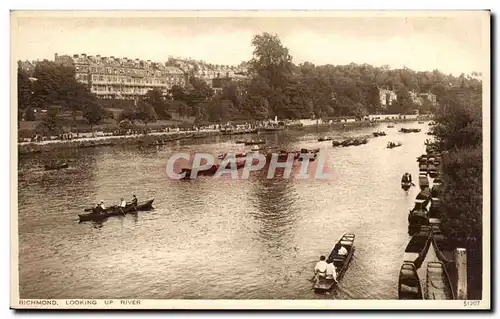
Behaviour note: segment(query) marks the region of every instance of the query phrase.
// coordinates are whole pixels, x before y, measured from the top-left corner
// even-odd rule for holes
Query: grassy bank
[[[24,154],[44,152],[49,152],[55,150],[75,148],[83,148],[120,145],[142,145],[146,147],[151,145],[167,143],[174,140],[200,138],[221,134],[219,131],[201,131],[197,132],[193,131],[183,131],[179,132],[169,133],[165,132],[161,133],[144,134],[117,136],[105,136],[94,138],[82,138],[70,140],[55,140],[39,142],[18,143],[18,154]]]

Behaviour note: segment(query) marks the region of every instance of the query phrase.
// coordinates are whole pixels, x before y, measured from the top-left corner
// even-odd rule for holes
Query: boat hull
[[[398,299],[403,300],[423,300],[423,291],[421,283],[415,265],[412,263],[403,263],[403,264],[400,270],[398,285]]]
[[[152,209],[152,205],[155,198],[148,200],[140,203],[135,207],[131,205],[126,206],[125,208],[121,210],[116,207],[112,207],[101,213],[94,213],[94,212],[86,214],[78,214],[80,222],[89,221],[100,221],[108,218],[108,217],[124,215],[124,214],[131,213],[138,211],[148,211]]]
[[[345,273],[348,267],[354,253],[354,244],[355,234],[348,234],[344,234],[334,247],[327,260],[328,263],[334,262],[333,263],[336,269],[337,277],[337,282],[341,279]],[[314,289],[315,292],[326,292],[332,289],[337,284],[333,278],[318,277],[315,282]],[[347,255],[338,255],[338,250],[341,245],[346,248],[348,252]]]

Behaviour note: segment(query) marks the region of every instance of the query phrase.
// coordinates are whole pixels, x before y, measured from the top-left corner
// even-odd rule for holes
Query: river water
[[[288,131],[250,136],[219,136],[189,141],[178,141],[168,145],[143,149],[133,146],[106,147],[56,152],[44,157],[38,154],[20,158],[18,171],[19,235],[19,285],[21,298],[48,298],[235,299],[397,299],[397,283],[404,250],[409,240],[407,232],[407,214],[418,192],[417,187],[412,187],[407,195],[400,187],[401,175],[407,171],[418,177],[417,156],[423,153],[428,125],[409,122],[388,129],[385,125],[332,131]],[[320,148],[334,172],[332,179],[326,181],[252,177],[246,180],[215,179],[204,177],[190,181],[169,180],[164,173],[165,162],[172,153],[183,151],[199,151],[218,152],[244,149],[234,141],[241,138],[265,138],[270,144],[293,149]],[[314,294],[310,280],[314,266],[321,254],[328,255],[336,242],[346,231],[356,234],[354,257],[340,284],[330,295]],[[154,197],[154,211],[113,217],[101,223],[79,223],[77,215],[86,207],[102,199],[108,204],[116,204],[121,197],[129,199],[135,193],[140,201]],[[317,142],[318,136],[329,135],[339,138],[369,134],[378,129],[386,130],[387,136],[370,139],[366,145],[334,148],[330,142]],[[43,165],[50,158],[69,161],[70,169],[44,172]],[[402,126],[422,128],[420,133],[403,134],[396,131]],[[388,141],[401,141],[403,146],[392,149],[385,148]]]

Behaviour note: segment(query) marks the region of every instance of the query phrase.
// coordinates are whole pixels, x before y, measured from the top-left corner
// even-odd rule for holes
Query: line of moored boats
[[[443,182],[439,175],[439,169],[441,162],[441,154],[429,143],[426,148],[427,153],[416,158],[419,165],[419,181],[420,191],[415,200],[415,205],[410,211],[408,217],[408,233],[412,236],[405,250],[403,257],[403,263],[400,270],[398,285],[398,293],[399,299],[455,299],[454,289],[448,272],[454,267],[449,267],[453,262],[453,249],[449,244],[440,227],[441,207],[441,199]],[[417,271],[422,266],[431,245],[436,253],[438,261],[429,261],[426,265],[426,275],[424,287]],[[406,191],[410,188],[408,178],[403,176],[401,187]],[[429,180],[427,176],[433,179],[432,189],[429,188]]]

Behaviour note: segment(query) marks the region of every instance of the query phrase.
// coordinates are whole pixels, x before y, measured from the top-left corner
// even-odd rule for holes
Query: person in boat
[[[119,208],[122,214],[125,214],[125,211],[124,210],[127,204],[123,197],[120,199],[120,203]]]
[[[131,202],[131,205],[136,206],[137,206],[138,202],[138,200],[136,196],[137,195],[133,195],[133,198]]]
[[[337,283],[338,283],[337,278],[336,269],[332,261],[331,263],[327,263],[326,270],[326,278],[328,279],[332,279]]]
[[[348,253],[347,249],[343,246],[341,246],[338,251],[338,254],[342,256],[347,255]]]
[[[100,213],[104,212],[106,208],[104,204],[104,202],[102,199],[99,204],[98,203],[94,209],[95,214],[96,213]]]
[[[412,179],[411,174],[407,173],[405,173],[402,178],[402,182],[405,183],[411,183],[412,181]]]
[[[327,268],[326,257],[322,255],[320,258],[319,262],[316,265],[314,269],[315,276],[318,277],[326,277],[326,270]]]

